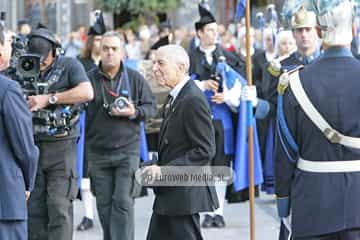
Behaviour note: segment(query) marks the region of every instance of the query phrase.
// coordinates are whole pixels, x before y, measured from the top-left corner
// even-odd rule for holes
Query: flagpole
[[[248,142],[249,150],[248,148],[249,166],[249,189],[250,211],[250,239],[255,240],[255,198],[254,175],[254,145],[253,126],[252,122],[249,122],[248,129]],[[249,87],[253,84],[252,77],[252,68],[251,43],[251,14],[250,12],[251,8],[251,0],[247,0],[246,7],[246,76]],[[252,109],[248,109],[251,110],[248,112],[249,116],[248,120],[253,120],[251,115],[252,113]]]

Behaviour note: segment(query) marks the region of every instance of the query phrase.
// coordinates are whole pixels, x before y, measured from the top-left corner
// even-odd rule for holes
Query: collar
[[[200,46],[202,45],[199,45],[199,50],[205,54],[206,55],[213,55],[211,54],[215,51],[217,46],[215,45],[209,49],[205,49]]]
[[[105,77],[105,79],[110,81],[111,80],[118,79],[121,74],[123,70],[123,63],[121,63],[120,68],[116,75],[115,74],[114,78],[112,78],[106,73],[102,70],[102,64],[100,60],[97,70],[98,68],[98,72],[101,76]]]
[[[100,56],[97,57],[93,55],[92,54],[90,58],[91,60],[94,64],[99,65],[101,58]]]
[[[322,57],[322,58],[326,58],[343,57],[353,57],[353,55],[349,48],[341,47],[330,47],[323,52]]]
[[[309,56],[305,56],[303,55],[298,51],[295,52],[295,57],[301,62],[306,65],[307,64],[311,63],[314,60],[320,56],[320,52],[317,48],[313,54]]]
[[[183,80],[176,85],[170,92],[170,94],[173,98],[173,103],[174,101],[182,89],[188,81],[190,78],[191,77],[187,76]]]

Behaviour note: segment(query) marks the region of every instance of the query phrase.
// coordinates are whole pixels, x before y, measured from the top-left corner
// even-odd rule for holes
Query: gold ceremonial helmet
[[[316,16],[314,12],[310,11],[308,11],[302,6],[293,16],[291,21],[291,25],[292,29],[302,28],[309,27],[314,27],[317,25]]]

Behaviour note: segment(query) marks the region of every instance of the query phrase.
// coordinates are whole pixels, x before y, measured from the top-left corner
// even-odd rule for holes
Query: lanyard
[[[123,77],[123,76],[122,74],[119,78],[119,79],[115,88],[115,90],[112,89],[106,86],[106,84],[104,78],[102,80],[102,89],[105,89],[110,95],[114,97],[118,97],[119,95],[119,91],[122,83]]]
[[[115,87],[115,91],[108,87],[107,87],[104,79],[101,80],[101,85],[103,104],[106,109],[109,105],[109,103],[106,96],[105,91],[105,89],[107,93],[114,98],[116,98],[120,96],[120,90],[123,80],[122,82],[123,78],[125,81],[127,90],[126,91],[126,96],[130,101],[131,99],[131,92],[129,80],[127,71],[125,67],[124,65],[123,69],[123,73],[120,77],[117,86]]]

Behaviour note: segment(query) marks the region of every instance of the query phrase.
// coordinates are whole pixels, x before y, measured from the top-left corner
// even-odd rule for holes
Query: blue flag
[[[140,122],[140,159],[145,162],[150,160],[149,159],[148,148],[146,136],[144,124],[143,122]]]
[[[147,140],[146,138],[145,127],[143,122],[140,122],[140,159],[145,162],[145,161],[149,161]],[[134,70],[138,71],[138,69],[139,61],[135,60],[131,60],[127,59],[124,63],[126,67],[130,68]]]
[[[77,170],[78,179],[77,183],[80,188],[80,183],[82,178],[83,178],[84,173],[83,172],[84,159],[85,143],[85,130],[86,112],[84,111],[82,111],[80,115],[79,125],[80,131],[80,136],[77,143],[77,160],[76,164]]]
[[[236,6],[235,21],[238,22],[239,22],[241,18],[245,16],[246,4],[246,0],[238,0],[237,7]]]
[[[260,185],[263,181],[263,177],[261,161],[261,156],[255,119],[248,116],[253,114],[251,109],[249,113],[249,108],[245,101],[241,100],[238,114],[237,139],[236,145],[235,158],[233,168],[235,174],[233,183],[235,191],[243,190],[249,187],[249,175],[248,168],[249,170],[248,149],[248,144],[247,140],[248,136],[248,122],[250,119],[254,131],[253,136],[254,144],[253,142],[254,150],[254,181],[255,185]]]
[[[264,191],[268,194],[273,194],[275,193],[274,178],[274,136],[275,138],[274,128],[275,124],[273,119],[270,119],[269,122],[266,139],[265,155],[264,164],[264,183],[262,189]]]
[[[235,157],[233,165],[234,175],[234,187],[235,191],[239,191],[245,189],[249,187],[248,160],[248,145],[247,141],[248,131],[247,127],[252,124],[254,131],[254,175],[255,185],[260,185],[263,181],[263,175],[262,171],[260,149],[257,132],[255,119],[253,117],[253,113],[252,106],[250,102],[248,103],[242,100],[241,99],[240,104],[238,111],[238,121],[236,134]],[[217,72],[221,74],[223,80],[227,87],[230,88],[234,87],[236,81],[240,81],[242,87],[246,85],[246,80],[238,73],[234,70],[226,63],[222,62],[217,65]]]

